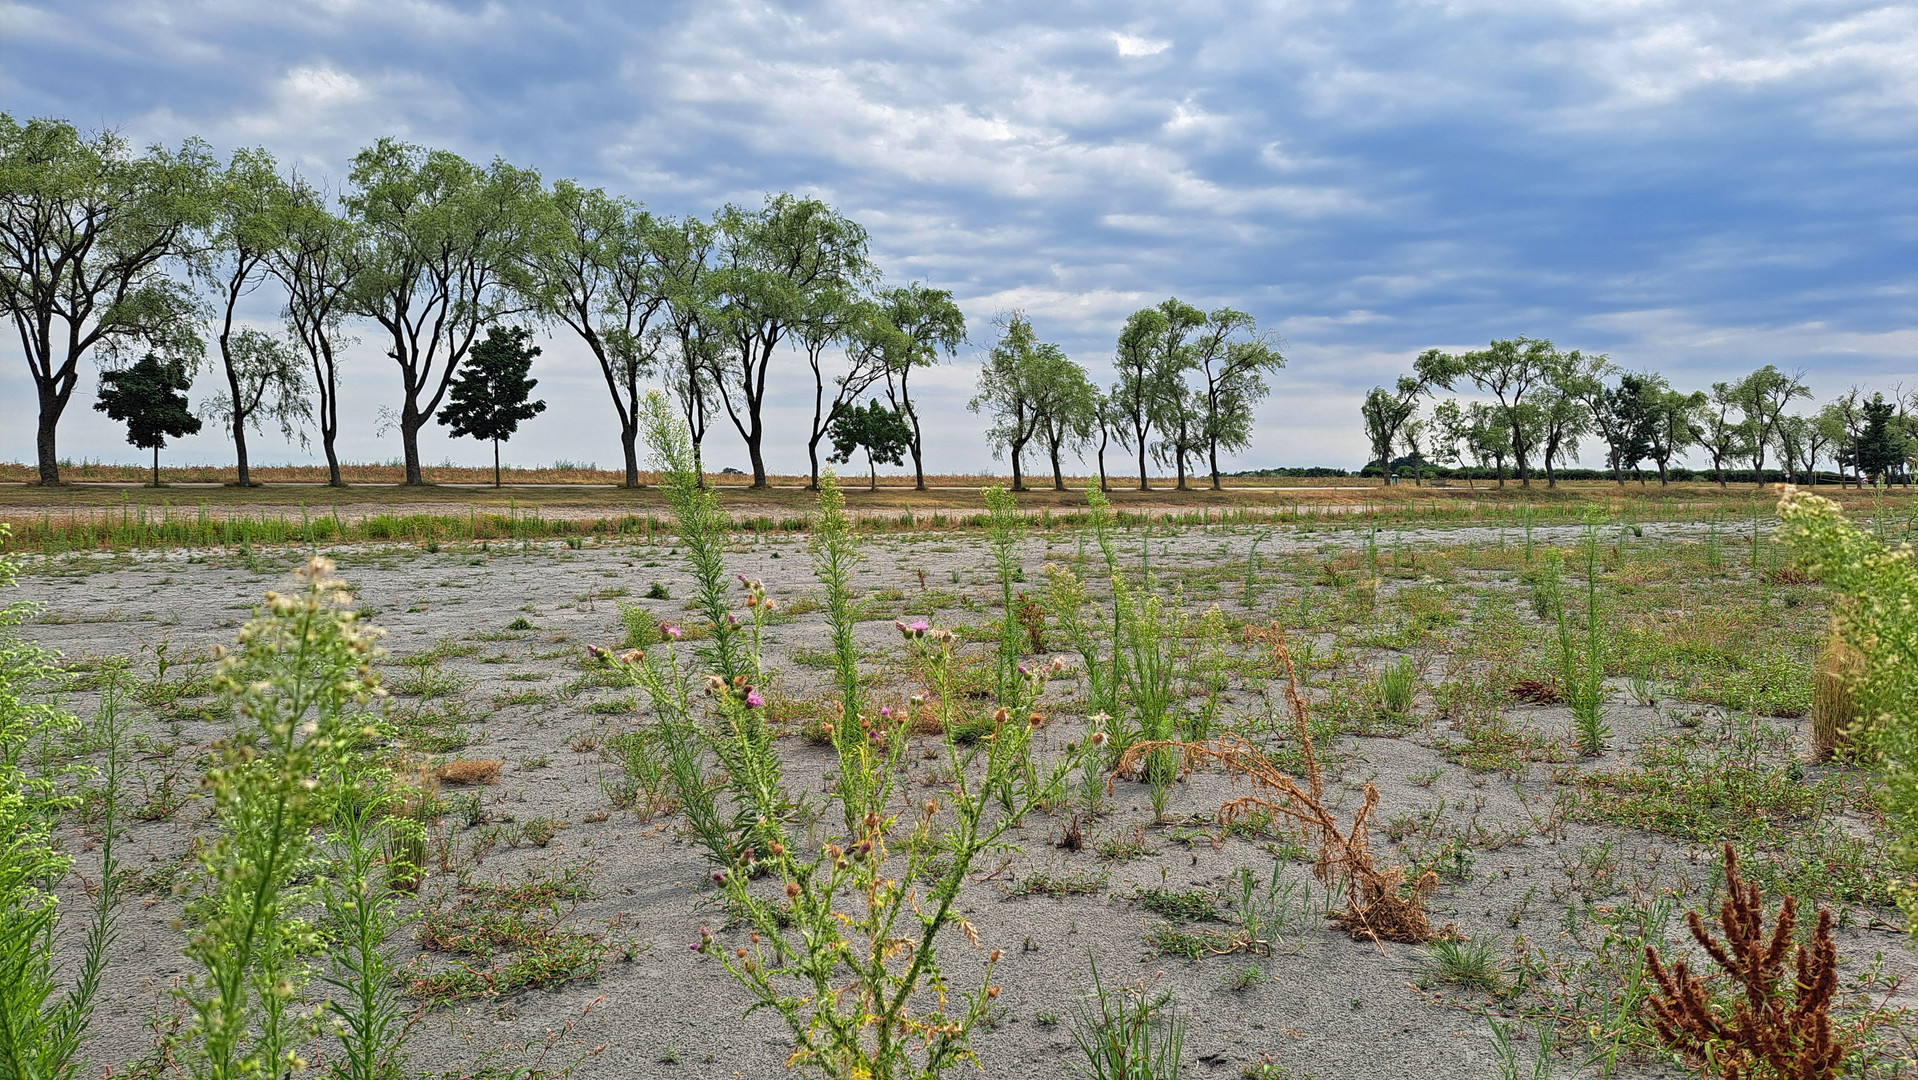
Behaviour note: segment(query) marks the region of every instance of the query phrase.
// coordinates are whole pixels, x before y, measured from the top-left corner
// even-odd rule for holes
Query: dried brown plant
[[[1837,989],[1837,954],[1831,934],[1832,916],[1828,908],[1820,907],[1809,947],[1795,943],[1796,901],[1785,897],[1770,935],[1764,931],[1764,905],[1758,886],[1742,881],[1731,844],[1724,848],[1727,893],[1718,916],[1722,942],[1708,930],[1697,908],[1686,917],[1693,937],[1743,995],[1716,998],[1709,983],[1691,973],[1684,959],[1666,969],[1654,946],[1645,950],[1659,992],[1648,1001],[1653,1026],[1663,1043],[1691,1061],[1701,1075],[1736,1080],[1820,1080],[1839,1077],[1857,1029],[1834,1026],[1829,1012]],[[1794,959],[1792,978],[1785,979],[1786,960]]]
[[[1814,759],[1821,762],[1843,755],[1850,755],[1853,731],[1865,717],[1854,690],[1864,670],[1864,655],[1846,639],[1838,618],[1834,616],[1830,632],[1815,665],[1811,716]]]
[[[433,773],[434,778],[445,783],[477,783],[492,784],[499,780],[503,762],[498,760],[480,760],[476,761],[461,760],[448,762],[438,767]]]
[[[1380,797],[1370,782],[1362,786],[1363,802],[1348,825],[1342,826],[1334,813],[1325,807],[1323,772],[1316,756],[1309,715],[1280,626],[1246,630],[1246,639],[1267,641],[1286,676],[1285,698],[1300,745],[1304,786],[1279,768],[1259,749],[1234,734],[1203,742],[1143,742],[1128,748],[1113,769],[1116,775],[1132,773],[1156,750],[1170,747],[1182,753],[1185,771],[1206,763],[1217,764],[1236,778],[1250,779],[1253,793],[1222,804],[1217,819],[1226,828],[1239,818],[1271,814],[1291,821],[1317,849],[1313,875],[1328,888],[1344,883],[1347,907],[1331,916],[1357,940],[1422,943],[1436,936],[1423,908],[1424,899],[1437,885],[1436,875],[1428,871],[1417,882],[1406,882],[1404,867],[1378,868],[1369,846],[1368,828]]]
[[[1559,703],[1564,700],[1563,692],[1556,681],[1528,678],[1519,680],[1508,687],[1508,694],[1514,699],[1528,704],[1547,705]]]

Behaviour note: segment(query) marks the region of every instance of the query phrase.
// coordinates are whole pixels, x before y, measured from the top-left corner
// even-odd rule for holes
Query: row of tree
[[[1042,448],[1050,463],[1055,489],[1064,490],[1063,454],[1095,451],[1101,487],[1106,483],[1105,453],[1114,443],[1136,453],[1140,489],[1149,489],[1148,457],[1175,470],[1179,489],[1186,489],[1192,459],[1203,459],[1214,490],[1220,487],[1219,455],[1249,446],[1256,405],[1270,392],[1264,378],[1286,363],[1272,335],[1260,333],[1252,316],[1225,307],[1209,312],[1173,298],[1131,314],[1119,335],[1114,358],[1118,380],[1105,392],[1056,344],[1038,341],[1027,318],[1017,312],[999,320],[1000,334],[982,368],[971,410],[991,415],[994,455],[1010,457],[1014,490],[1024,487],[1023,455],[1030,446]]]
[[[881,395],[911,431],[906,446],[923,487],[923,443],[911,386],[912,371],[952,355],[965,338],[965,320],[949,293],[917,284],[885,287],[869,256],[865,230],[821,201],[773,194],[758,208],[724,207],[709,218],[657,216],[627,199],[494,160],[490,165],[388,139],[359,152],[338,197],[281,167],[264,149],[243,149],[222,163],[198,140],[136,152],[113,132],[85,134],[63,121],[0,118],[0,301],[15,323],[39,400],[36,455],[42,483],[59,483],[57,430],[88,355],[122,370],[150,355],[154,377],[188,375],[209,359],[225,384],[203,410],[231,433],[241,484],[249,484],[247,434],[272,423],[291,439],[315,423],[333,481],[338,484],[339,369],[350,323],[371,329],[398,370],[400,392],[389,418],[401,436],[408,484],[422,483],[418,434],[441,407],[479,343],[504,320],[522,318],[575,332],[597,362],[619,423],[627,485],[638,485],[638,407],[650,383],[662,381],[679,400],[697,452],[722,414],[744,440],[756,485],[766,483],[764,411],[775,361],[803,355],[812,373],[814,412],[808,448],[816,481],[820,443],[863,394]],[[241,326],[241,308],[262,287],[278,292],[285,333]]]
[[[1661,374],[1628,372],[1605,356],[1558,350],[1551,341],[1520,336],[1460,354],[1427,349],[1393,387],[1373,387],[1360,410],[1374,461],[1394,483],[1397,462],[1428,463],[1493,470],[1503,487],[1508,463],[1521,483],[1528,486],[1536,468],[1554,485],[1558,467],[1579,459],[1582,439],[1594,438],[1616,483],[1652,464],[1663,484],[1674,460],[1694,450],[1709,460],[1711,473],[1723,487],[1727,468],[1746,464],[1762,479],[1769,454],[1775,454],[1788,479],[1815,475],[1824,461],[1859,479],[1887,482],[1906,475],[1918,450],[1918,396],[1871,394],[1854,388],[1810,414],[1788,411],[1796,401],[1812,397],[1803,372],[1788,374],[1769,364],[1738,380],[1714,383],[1709,391],[1676,391]],[[1436,393],[1470,383],[1480,400],[1436,399]],[[1434,407],[1421,414],[1428,397]]]

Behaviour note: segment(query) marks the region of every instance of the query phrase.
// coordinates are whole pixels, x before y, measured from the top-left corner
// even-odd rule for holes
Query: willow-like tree
[[[188,286],[168,274],[169,262],[189,250],[191,236],[209,222],[207,179],[216,164],[204,143],[191,139],[174,152],[155,146],[137,155],[116,132],[84,134],[67,122],[39,118],[22,124],[0,112],[0,305],[14,322],[38,399],[37,464],[41,484],[60,484],[57,427],[78,381],[78,361],[91,352],[115,360],[146,352],[192,367],[201,355],[199,308]]]
[[[1368,392],[1361,406],[1361,416],[1374,459],[1379,462],[1387,485],[1394,485],[1393,455],[1403,429],[1417,413],[1419,400],[1428,390],[1424,381],[1412,376],[1400,376],[1394,391],[1375,386]]]
[[[1543,437],[1540,413],[1531,400],[1535,392],[1547,384],[1557,354],[1550,340],[1521,337],[1491,341],[1487,348],[1456,355],[1433,349],[1421,355],[1415,370],[1421,381],[1450,390],[1459,378],[1468,378],[1483,392],[1495,398],[1497,414],[1506,431],[1505,441],[1522,485],[1529,486],[1532,457]],[[1500,486],[1505,483],[1501,469]]]
[[[1768,364],[1750,374],[1732,387],[1732,399],[1742,414],[1744,426],[1749,435],[1744,448],[1752,464],[1756,485],[1763,487],[1767,448],[1774,444],[1778,427],[1791,400],[1811,397],[1811,392],[1804,382],[1804,373],[1785,374]]]
[[[909,449],[913,462],[916,490],[926,490],[923,456],[923,426],[910,391],[910,378],[915,369],[937,365],[942,355],[950,360],[966,337],[965,317],[947,290],[934,289],[916,282],[879,293],[885,321],[899,334],[898,349],[890,358],[885,381],[888,403],[906,419],[912,431]]]
[[[1285,367],[1277,336],[1259,331],[1253,316],[1226,307],[1212,310],[1191,344],[1191,367],[1202,377],[1204,385],[1197,392],[1203,415],[1199,437],[1205,449],[1212,490],[1222,489],[1219,459],[1220,451],[1236,452],[1250,446],[1255,409],[1270,393],[1265,377]]]
[[[212,294],[217,333],[213,336],[226,385],[213,411],[227,431],[234,447],[238,487],[253,487],[246,436],[249,427],[257,427],[263,408],[290,437],[292,425],[307,408],[301,366],[283,362],[291,357],[257,330],[243,330],[235,325],[240,302],[270,277],[272,256],[281,243],[293,196],[291,186],[280,176],[275,158],[263,148],[242,148],[210,177],[211,224],[189,262],[194,277],[204,282]]]
[[[349,310],[349,299],[367,255],[354,224],[328,210],[326,194],[296,178],[289,182],[289,197],[281,212],[276,244],[269,257],[268,268],[284,289],[286,301],[282,313],[290,334],[304,359],[315,400],[313,410],[328,468],[330,486],[344,486],[336,446],[339,427],[338,400],[339,354],[349,340],[342,334],[342,323]]]
[[[1015,311],[1001,319],[1001,333],[982,366],[976,396],[967,404],[970,411],[987,414],[994,421],[987,434],[995,457],[1008,456],[1012,470],[1012,491],[1024,491],[1023,456],[1026,446],[1037,437],[1058,384],[1067,368],[1076,367],[1056,344],[1037,341],[1028,318]]]
[[[821,201],[783,194],[769,195],[757,212],[727,205],[717,216],[720,235],[709,293],[728,347],[711,358],[713,381],[728,417],[746,444],[756,489],[768,486],[763,454],[764,414],[770,368],[780,345],[793,334],[806,315],[809,300],[822,291],[863,285],[872,277],[865,230]]]
[[[102,373],[95,409],[126,425],[128,444],[153,451],[153,487],[160,487],[159,451],[166,446],[168,438],[178,438],[198,433],[202,421],[192,413],[186,394],[192,383],[192,370],[182,359],[166,359],[149,352],[132,366]]]
[[[449,401],[439,413],[438,421],[449,428],[452,435],[492,441],[494,455],[496,488],[501,486],[499,443],[510,439],[520,423],[546,410],[544,401],[528,400],[538,381],[527,376],[533,359],[542,353],[540,348],[529,345],[530,331],[523,327],[493,327],[489,327],[486,339],[472,348],[470,359],[451,384]]]
[[[367,243],[368,255],[352,294],[356,312],[379,323],[389,340],[386,353],[400,369],[402,397],[396,420],[402,439],[407,485],[424,485],[418,443],[419,431],[434,415],[484,326],[513,312],[517,298],[507,285],[520,252],[526,247],[531,214],[541,187],[538,175],[498,160],[483,168],[445,150],[429,150],[389,138],[357,154],[349,176],[352,188],[344,202]]]
[[[1114,411],[1122,417],[1126,430],[1126,445],[1138,455],[1140,491],[1151,490],[1147,459],[1155,431],[1164,439],[1168,428],[1182,423],[1187,406],[1184,378],[1192,359],[1186,340],[1205,323],[1205,313],[1173,297],[1154,307],[1141,309],[1130,315],[1119,336],[1114,363],[1120,377],[1108,398]],[[1178,460],[1183,488],[1183,455]]]
[[[617,415],[625,471],[623,484],[630,489],[639,487],[637,445],[643,396],[642,381],[653,375],[654,359],[648,328],[666,302],[655,242],[659,224],[642,207],[597,188],[587,189],[570,180],[560,180],[536,202],[527,246],[521,251],[516,286],[540,316],[562,322],[582,339],[597,362]]]

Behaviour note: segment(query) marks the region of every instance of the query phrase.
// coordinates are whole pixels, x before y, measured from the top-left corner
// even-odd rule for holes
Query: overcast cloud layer
[[[580,179],[680,215],[783,190],[821,196],[869,228],[883,273],[954,290],[970,318],[974,347],[924,383],[933,471],[991,468],[978,420],[963,411],[994,314],[1015,307],[1107,382],[1114,337],[1128,312],[1168,296],[1243,309],[1283,335],[1289,359],[1241,466],[1361,463],[1357,402],[1369,385],[1390,381],[1424,347],[1464,348],[1523,332],[1703,386],[1768,363],[1806,371],[1821,400],[1848,387],[1918,383],[1918,5],[1844,0],[1596,3],[1531,0],[1141,4],[616,2],[452,4],[407,0],[0,3],[0,110],[118,129],[139,143],[203,136],[221,152],[261,144],[310,177],[340,179],[354,151],[384,134]],[[613,415],[587,353],[555,336],[535,370],[550,408],[507,449],[514,462],[619,461]],[[346,371],[345,459],[395,459],[397,435],[376,436],[372,415],[398,395],[394,365],[363,343]],[[17,345],[0,357],[0,459],[32,460],[34,401]],[[62,456],[137,460],[114,426],[93,410],[91,366],[62,426]],[[805,368],[788,364],[768,462],[778,472],[803,468]],[[181,441],[170,461],[225,461],[228,450],[216,432]],[[434,432],[422,452],[476,465],[487,453]],[[712,463],[746,465],[738,440],[716,429]],[[268,438],[255,461],[318,459]]]

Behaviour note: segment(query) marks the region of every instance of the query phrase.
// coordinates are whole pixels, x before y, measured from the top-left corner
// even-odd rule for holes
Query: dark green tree
[[[501,487],[499,444],[514,435],[520,423],[546,410],[544,401],[528,401],[537,380],[527,377],[533,358],[541,354],[541,348],[527,345],[532,333],[524,327],[489,327],[486,339],[473,347],[469,358],[450,386],[448,404],[439,411],[438,420],[455,435],[493,441],[495,463],[495,487]]]
[[[1860,475],[1872,481],[1889,485],[1904,462],[1903,448],[1895,428],[1896,407],[1880,393],[1875,393],[1870,401],[1862,404],[1863,430],[1857,444],[1856,463]]]
[[[182,360],[165,360],[150,352],[132,366],[102,374],[95,409],[127,425],[127,442],[139,448],[153,450],[153,486],[160,486],[158,456],[168,437],[179,438],[199,432],[202,421],[191,412],[185,392],[191,387],[192,373]]]
[[[832,421],[828,432],[835,452],[827,459],[834,463],[847,463],[855,452],[864,449],[869,459],[869,490],[876,491],[876,464],[902,465],[914,434],[911,426],[900,412],[885,406],[876,400],[870,400],[864,407],[852,406],[839,413]]]

